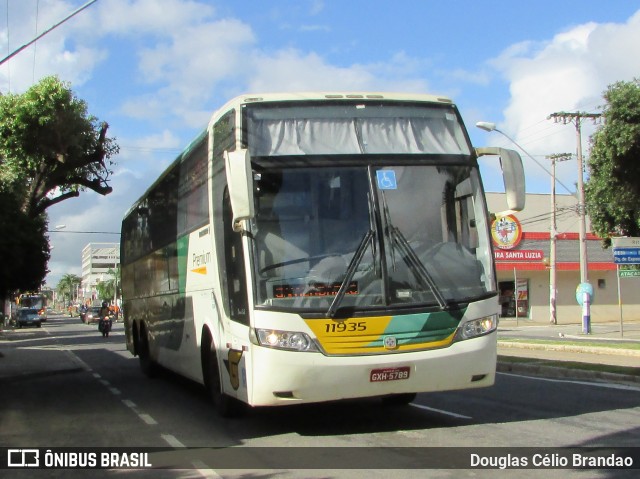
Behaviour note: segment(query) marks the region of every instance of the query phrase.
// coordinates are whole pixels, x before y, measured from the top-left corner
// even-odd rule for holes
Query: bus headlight
[[[286,350],[308,352],[317,352],[318,349],[313,339],[303,332],[295,332],[275,330],[265,329],[256,329],[252,331],[252,339],[254,343],[266,347]]]
[[[498,325],[498,319],[496,315],[492,315],[477,319],[468,321],[467,321],[458,328],[456,335],[455,340],[459,341],[473,338],[488,334],[496,330]]]

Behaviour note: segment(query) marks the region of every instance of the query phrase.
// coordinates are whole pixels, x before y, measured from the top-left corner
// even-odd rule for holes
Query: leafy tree
[[[115,294],[114,290],[117,282],[118,288],[118,296],[120,296],[120,269],[118,266],[115,271],[109,268],[108,273],[111,277],[105,281],[101,281],[97,283],[96,288],[98,296],[101,300],[111,301],[115,298]]]
[[[19,207],[19,199],[11,193],[0,190],[0,225],[2,225],[2,234],[0,234],[0,283],[0,298],[6,298],[16,291],[38,291],[47,272],[46,266],[49,259],[49,246],[46,235],[47,223],[43,216],[33,219],[28,217]]]
[[[113,280],[108,280],[104,281],[99,281],[96,285],[96,289],[98,297],[101,301],[110,301],[114,298],[113,289]]]
[[[81,278],[74,274],[65,274],[60,280],[56,288],[58,295],[62,296],[65,302],[71,301],[76,295],[77,288],[81,283]]]
[[[88,114],[86,103],[75,96],[69,86],[53,75],[43,79],[24,93],[0,95],[0,190],[1,208],[0,217],[3,233],[0,244],[0,298],[9,296],[14,291],[39,289],[46,275],[49,255],[46,208],[69,198],[79,196],[81,191],[91,190],[105,196],[113,190],[108,184],[113,163],[110,158],[120,150],[114,140],[107,137],[107,124]]]
[[[120,150],[114,140],[106,136],[109,125],[88,114],[86,103],[76,97],[68,85],[54,76],[44,78],[24,93],[0,96],[0,188],[11,191],[21,199],[21,209],[31,218],[40,217],[48,207],[72,197],[79,196],[80,191],[90,189],[102,195],[109,194],[112,190],[108,183],[112,171],[108,168],[114,163],[108,160]]]
[[[588,164],[590,176],[585,185],[585,201],[593,231],[605,240],[605,245],[610,245],[609,236],[640,236],[640,79],[634,79],[633,81],[619,82],[609,86],[604,95],[606,103],[603,111],[604,125],[590,137],[591,149]]]

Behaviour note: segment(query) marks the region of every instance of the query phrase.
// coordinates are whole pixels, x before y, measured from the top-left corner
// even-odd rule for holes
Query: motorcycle
[[[104,316],[99,320],[98,324],[98,328],[100,332],[101,332],[103,337],[108,337],[111,330],[112,324],[111,318],[108,316]]]

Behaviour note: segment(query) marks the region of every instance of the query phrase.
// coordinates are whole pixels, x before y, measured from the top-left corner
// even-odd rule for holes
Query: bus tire
[[[157,366],[155,362],[151,359],[150,354],[149,340],[146,328],[142,327],[140,329],[140,335],[138,343],[138,353],[140,365],[141,370],[146,376],[151,378],[156,375],[156,370]]]
[[[245,409],[242,402],[226,394],[222,391],[221,380],[216,351],[215,346],[211,338],[210,333],[206,332],[202,338],[201,353],[204,384],[208,394],[212,401],[217,412],[221,417],[228,418],[239,417],[243,415]]]
[[[384,406],[404,406],[409,404],[415,400],[417,393],[402,393],[400,394],[395,394],[387,396],[382,397],[382,402]]]

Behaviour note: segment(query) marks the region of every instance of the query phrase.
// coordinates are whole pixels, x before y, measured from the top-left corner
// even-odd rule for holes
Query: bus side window
[[[232,225],[232,213],[228,191],[228,189],[224,192],[223,207],[224,235],[224,253],[228,292],[227,296],[228,304],[228,309],[231,319],[244,324],[248,324],[249,320],[247,312],[248,308],[245,265],[242,249],[242,235],[234,231]]]

